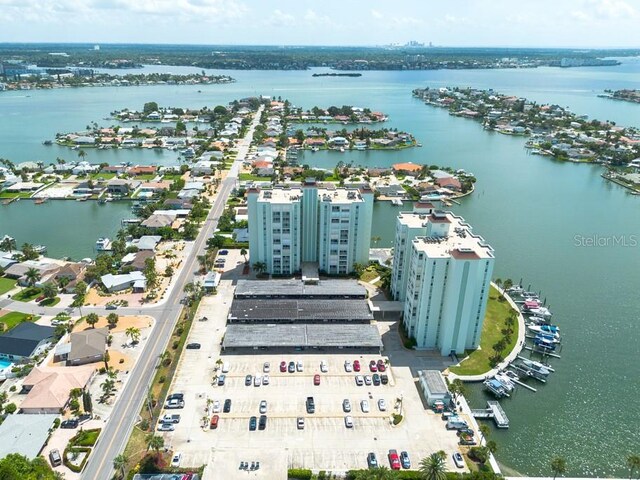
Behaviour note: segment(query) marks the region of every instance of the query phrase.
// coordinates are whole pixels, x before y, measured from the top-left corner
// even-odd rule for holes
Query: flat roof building
[[[451,395],[444,379],[440,371],[436,370],[422,370],[418,372],[419,382],[422,392],[426,401],[429,406],[433,406],[437,402],[441,402],[445,405],[449,405],[451,401]]]
[[[365,299],[299,299],[277,298],[266,299],[254,298],[236,298],[233,302],[228,317],[228,323],[343,323],[368,323],[374,318]]]
[[[261,280],[242,280],[238,280],[235,292],[235,298],[329,298],[342,298],[365,299],[367,293],[366,288],[354,280],[324,279],[315,284],[307,284],[297,279],[272,279],[267,281]]]

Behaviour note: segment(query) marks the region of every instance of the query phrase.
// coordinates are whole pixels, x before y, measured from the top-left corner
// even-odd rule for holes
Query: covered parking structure
[[[228,324],[243,323],[368,323],[373,319],[373,315],[366,300],[360,299],[291,299],[274,298],[270,299],[254,298],[237,298],[233,300],[228,317]]]
[[[235,292],[235,298],[276,298],[299,299],[365,299],[367,295],[366,288],[354,280],[342,279],[324,279],[316,284],[306,284],[298,279],[272,279],[270,280],[238,280]]]
[[[246,325],[232,324],[227,326],[222,345],[223,350],[227,353],[244,353],[248,350],[320,350],[338,351],[346,349],[358,351],[364,353],[380,354],[382,345],[377,326],[369,324],[335,324],[329,325],[307,324],[278,324]]]

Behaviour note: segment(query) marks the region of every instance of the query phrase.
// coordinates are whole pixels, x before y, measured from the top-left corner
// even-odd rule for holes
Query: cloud
[[[571,12],[571,17],[579,21],[591,23],[614,20],[626,20],[639,18],[640,14],[636,8],[629,3],[623,0],[584,0],[581,10],[575,10]]]
[[[267,21],[271,25],[277,27],[293,26],[296,24],[296,20],[294,16],[288,13],[283,12],[279,9],[275,9]]]
[[[371,10],[371,16],[377,19],[383,19],[384,17],[384,15],[382,13],[377,10]]]

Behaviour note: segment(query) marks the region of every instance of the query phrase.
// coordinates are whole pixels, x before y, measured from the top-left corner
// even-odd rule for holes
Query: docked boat
[[[54,143],[50,140],[45,140],[44,142],[43,140],[43,145],[48,146],[50,146]]]
[[[541,334],[552,335],[559,335],[559,327],[552,325],[528,325],[527,328],[532,332]]]
[[[501,382],[494,378],[492,378],[484,381],[483,383],[486,389],[490,392],[497,398],[501,398],[510,396],[507,390]]]
[[[527,310],[535,316],[540,317],[541,317],[545,319],[551,318],[552,314],[546,307],[540,307],[536,308],[529,309]]]
[[[98,251],[109,251],[111,248],[111,243],[110,239],[105,237],[101,237],[96,241],[95,248]]]
[[[512,392],[515,388],[515,384],[513,383],[511,378],[504,372],[498,372],[494,377],[494,379],[500,382],[508,393]]]
[[[511,294],[515,294],[519,295],[523,292],[523,288],[519,285],[515,285],[507,289],[507,293]]]
[[[403,206],[403,203],[401,199],[395,198],[391,200],[391,203],[396,206]]]
[[[314,152],[314,153],[319,151],[319,147],[312,147],[311,151]]]
[[[550,325],[549,320],[541,317],[535,316],[531,316],[527,319],[534,324],[539,325]]]
[[[47,249],[47,247],[43,245],[37,245],[33,246],[33,248],[34,251],[39,254],[43,254],[46,253]]]
[[[545,365],[539,362],[532,360],[522,359],[521,361],[523,366],[539,375],[544,377],[548,376],[551,372]]]
[[[550,334],[537,334],[533,340],[541,344],[555,345],[560,343],[560,338],[559,334],[552,334],[548,333]]]

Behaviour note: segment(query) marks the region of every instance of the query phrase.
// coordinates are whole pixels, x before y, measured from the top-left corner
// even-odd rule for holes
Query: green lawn
[[[99,173],[94,173],[90,175],[91,180],[96,180],[100,178],[104,179],[105,180],[109,180],[115,177],[117,173],[113,172],[97,172]]]
[[[366,268],[360,277],[360,280],[364,282],[369,282],[374,279],[380,276],[378,272],[375,268],[371,267]]]
[[[4,294],[15,287],[16,282],[17,281],[12,279],[6,278],[0,278],[0,295]]]
[[[163,175],[163,180],[166,181],[174,181],[178,180],[182,178],[182,174],[167,174]]]
[[[52,307],[56,305],[62,300],[58,297],[53,297],[55,298],[48,298],[43,300],[38,304],[41,306],[48,307]]]
[[[492,286],[488,303],[481,336],[480,349],[470,352],[468,357],[463,361],[459,367],[452,367],[448,370],[458,375],[477,375],[482,374],[492,369],[489,359],[494,353],[492,346],[503,337],[501,331],[505,325],[505,320],[509,315],[511,308],[507,301],[500,301],[498,291]],[[516,322],[510,344],[506,346],[502,353],[505,356],[512,351],[516,344],[518,336],[518,322]]]
[[[21,322],[25,321],[29,321],[34,322],[40,318],[39,316],[32,315],[19,312],[10,312],[0,317],[0,323],[4,323],[5,327],[4,330],[6,331],[11,329]]]
[[[242,181],[267,181],[272,177],[268,176],[260,176],[252,174],[244,173],[240,173],[239,176],[239,180]]]
[[[142,181],[148,181],[153,179],[158,175],[156,174],[141,174],[135,176],[134,179]]]
[[[13,296],[13,299],[18,301],[27,302],[31,301],[38,297],[41,293],[41,289],[34,287],[30,287],[22,290],[18,293]]]
[[[0,199],[4,199],[21,198],[30,198],[33,192],[12,192],[2,191],[4,192],[0,192]]]

